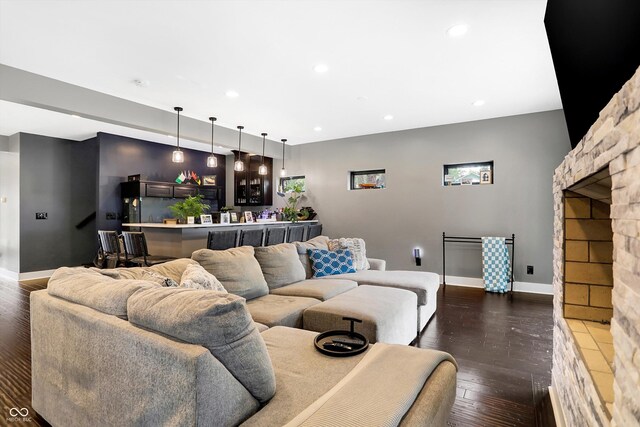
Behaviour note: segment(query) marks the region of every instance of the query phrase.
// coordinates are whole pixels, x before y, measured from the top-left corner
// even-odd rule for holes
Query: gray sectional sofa
[[[378,341],[409,343],[420,312],[420,287],[408,289],[392,286],[390,275],[381,270],[359,272],[345,278],[307,279],[306,247],[324,247],[325,237],[296,245],[287,244],[263,249],[237,248],[227,251],[195,251],[191,260],[181,259],[152,267],[108,270],[61,268],[50,279],[48,289],[31,293],[32,375],[33,408],[54,426],[92,425],[207,426],[245,425],[250,426],[346,425],[361,426],[394,425],[445,425],[455,398],[457,366],[449,354],[377,341],[363,354],[346,358],[332,358],[317,352],[312,343],[316,335],[305,322],[332,329],[340,324],[342,315],[354,310],[366,319],[360,331]],[[180,283],[185,271],[197,262],[217,277],[225,288],[220,291],[166,287],[171,280]],[[373,286],[348,279],[370,275]],[[384,265],[379,261],[370,261],[373,267]]]

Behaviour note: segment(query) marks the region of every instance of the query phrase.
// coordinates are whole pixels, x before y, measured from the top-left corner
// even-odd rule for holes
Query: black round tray
[[[368,348],[369,342],[365,336],[356,332],[353,332],[341,330],[333,330],[321,333],[317,335],[314,341],[316,349],[323,354],[334,357],[347,357],[356,355],[362,353]],[[337,338],[356,339],[360,340],[364,343],[361,346],[351,345],[352,350],[340,351],[329,349],[323,347],[324,343],[332,341]]]

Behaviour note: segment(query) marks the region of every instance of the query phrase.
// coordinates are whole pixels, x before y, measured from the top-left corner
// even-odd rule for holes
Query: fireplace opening
[[[614,356],[613,341],[610,329],[611,320],[613,316],[612,296],[613,284],[613,234],[610,212],[612,185],[608,167],[581,181],[564,191],[564,224],[565,230],[564,255],[564,316],[602,402],[610,419],[613,411]]]

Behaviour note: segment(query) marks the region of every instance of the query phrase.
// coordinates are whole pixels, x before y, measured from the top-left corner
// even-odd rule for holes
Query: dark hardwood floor
[[[506,295],[486,293],[481,289],[447,286],[446,290],[439,290],[437,311],[418,341],[418,347],[446,351],[453,355],[459,364],[457,398],[449,420],[449,426],[555,426],[547,389],[551,382],[552,346],[552,296],[514,293],[512,298]]]
[[[547,391],[550,381],[552,346],[552,302],[550,296],[516,293],[511,301],[506,295],[486,294],[483,290],[448,286],[445,292],[439,291],[437,312],[419,339],[418,346],[446,351],[455,357],[459,365],[457,398],[449,420],[449,426],[554,426]],[[18,283],[0,280],[0,399],[3,409],[0,419],[0,426],[6,423],[10,408],[28,408],[31,418],[30,426],[49,425],[31,409],[29,295],[31,291],[46,288],[43,282]]]

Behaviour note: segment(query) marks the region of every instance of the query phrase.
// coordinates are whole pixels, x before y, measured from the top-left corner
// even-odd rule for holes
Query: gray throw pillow
[[[329,238],[326,236],[318,236],[305,242],[294,242],[298,253],[299,259],[302,264],[305,271],[305,278],[309,279],[313,277],[313,272],[309,258],[308,253],[308,249],[323,249],[328,250],[328,244]]]
[[[274,372],[267,348],[242,298],[231,294],[182,288],[156,288],[135,293],[128,302],[129,321],[134,324],[163,333],[183,341],[205,346],[258,401],[265,402],[275,394],[276,385]]]
[[[96,271],[105,276],[120,280],[126,279],[133,280],[143,280],[167,287],[177,287],[178,283],[171,278],[162,275],[152,270],[148,267],[134,267],[126,268],[104,269],[97,269],[93,266],[92,270]]]
[[[255,248],[255,257],[260,265],[265,279],[270,289],[276,289],[280,287],[305,280],[305,270],[299,259],[295,244],[289,243],[284,243],[271,246]]]
[[[198,264],[189,264],[183,274],[179,286],[181,287],[197,289],[210,290],[227,293],[227,291],[216,277],[210,273],[206,271],[203,267]]]
[[[188,258],[178,258],[180,259],[173,260],[163,263],[154,265],[148,268],[153,271],[154,271],[163,276],[168,277],[179,283],[181,279],[183,273],[187,266],[191,264],[195,264],[195,261]]]
[[[266,282],[258,262],[254,256],[254,248],[246,246],[224,250],[215,250],[203,249],[193,252],[192,259],[198,262],[207,271],[215,276],[222,284],[227,291],[245,298],[248,300],[269,294],[269,289]]]

